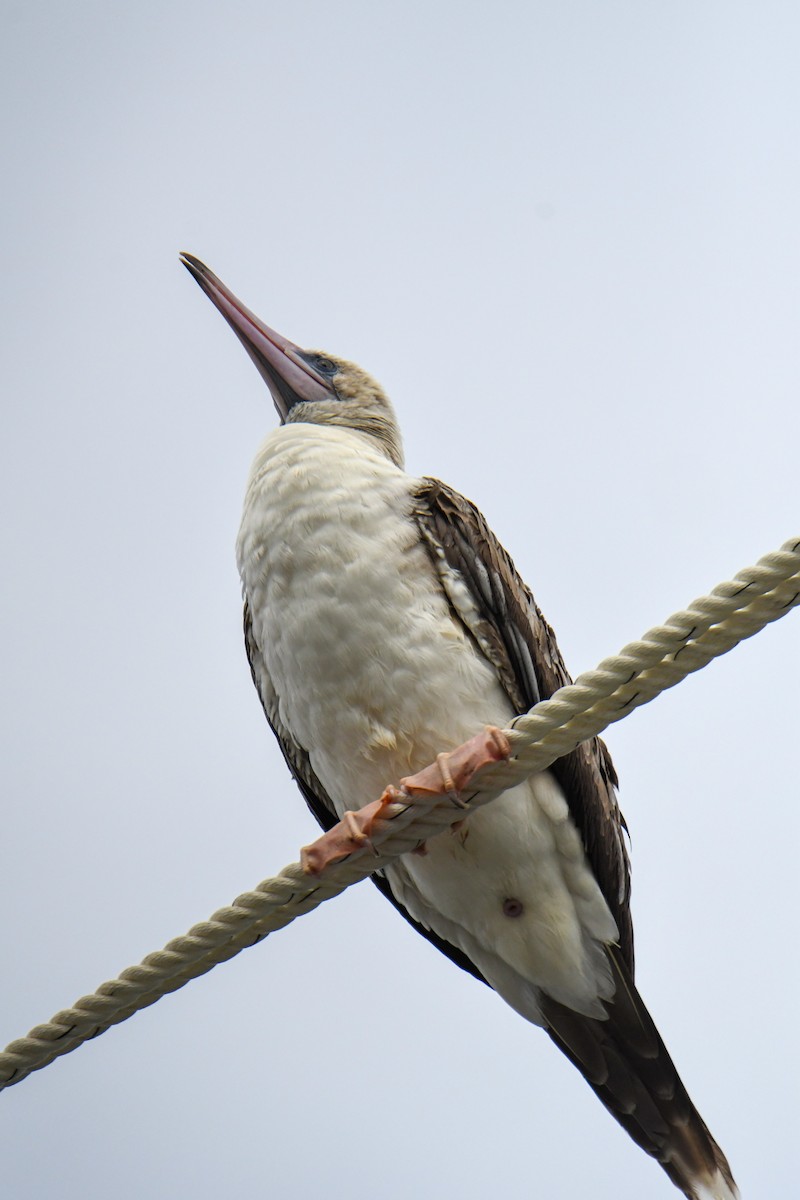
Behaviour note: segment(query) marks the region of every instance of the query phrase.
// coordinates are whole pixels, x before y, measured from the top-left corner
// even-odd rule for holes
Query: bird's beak
[[[180,253],[180,260],[234,331],[269,387],[278,413],[284,422],[291,407],[302,401],[313,401],[333,397],[335,393],[330,383],[305,360],[302,350],[290,341],[268,327],[243,305],[229,289],[198,259],[188,253]]]

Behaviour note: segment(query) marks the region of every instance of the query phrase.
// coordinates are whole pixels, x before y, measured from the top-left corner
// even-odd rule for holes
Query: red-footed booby
[[[570,680],[551,629],[507,554],[472,503],[436,479],[407,476],[395,413],[383,390],[360,367],[325,353],[304,350],[264,325],[200,260],[183,253],[182,262],[233,329],[270,389],[281,423],[260,446],[250,474],[236,552],[244,593],[245,640],[252,676],[269,723],[306,802],[324,830],[380,795],[387,783],[417,771],[490,721],[501,727]],[[738,1195],[727,1161],[691,1101],[634,983],[629,867],[613,766],[603,742],[594,739],[472,814],[454,831],[428,840],[425,854],[404,856],[373,877],[380,890],[419,931],[460,966],[490,986],[527,1020],[542,1027],[584,1076],[609,1111],[690,1200],[734,1200]]]

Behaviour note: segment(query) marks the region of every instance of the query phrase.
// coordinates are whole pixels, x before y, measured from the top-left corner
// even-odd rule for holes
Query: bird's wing
[[[312,814],[325,832],[340,820],[324,787],[312,768],[308,752],[294,740],[280,719],[278,698],[263,662],[263,656],[255,640],[249,606],[245,599],[243,619],[245,645],[253,681],[261,701],[266,718],[277,740],[286,763]],[[413,918],[394,894],[385,876],[379,872],[371,876],[373,882],[381,893],[416,930],[457,965],[485,983],[479,970],[465,953]]]
[[[588,859],[619,929],[619,945],[604,948],[616,982],[613,1000],[605,1001],[606,1017],[601,1020],[578,1014],[541,992],[539,1001],[549,1035],[585,1076],[603,1103],[639,1145],[660,1161],[670,1178],[687,1197],[699,1197],[698,1180],[710,1183],[704,1194],[733,1199],[738,1196],[727,1161],[691,1102],[634,983],[629,864],[623,837],[624,822],[616,801],[616,775],[605,745],[595,737],[553,764],[550,769],[561,784]],[[551,630],[508,556],[475,506],[439,481],[423,478],[415,491],[413,512],[453,612],[494,667],[512,704],[521,712],[571,681]]]
[[[453,612],[494,667],[505,691],[517,711],[522,713],[571,681],[552,631],[509,557],[474,504],[436,479],[423,478],[415,490],[412,512]],[[605,744],[595,737],[558,761],[550,768],[563,789],[590,864],[618,926],[620,950],[632,976],[633,972],[633,935],[630,911],[630,881],[629,862],[623,838],[624,821],[616,800],[617,777]]]

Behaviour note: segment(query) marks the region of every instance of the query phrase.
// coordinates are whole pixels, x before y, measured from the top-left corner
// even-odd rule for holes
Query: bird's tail
[[[628,968],[618,951],[612,947],[607,952],[618,984],[613,1002],[608,1005],[608,1020],[587,1018],[543,996],[542,1005],[551,1038],[582,1073],[602,1102],[638,1145],[658,1161],[675,1185],[690,1200],[737,1200],[739,1195],[727,1160],[692,1103],[650,1015],[636,989]]]

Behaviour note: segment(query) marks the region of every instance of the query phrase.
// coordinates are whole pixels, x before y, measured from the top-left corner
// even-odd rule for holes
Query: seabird
[[[403,471],[402,443],[393,408],[380,386],[358,366],[327,353],[302,349],[264,324],[199,260],[185,253],[180,259],[235,332],[270,389],[281,424],[260,446],[251,470],[236,550],[244,597],[245,642],[254,684],[292,775],[323,830],[379,796],[388,782],[412,774],[492,721],[501,727],[570,680],[553,633],[507,554],[474,504],[435,478],[412,478]],[[379,889],[420,933],[529,1020],[543,1027],[634,1141],[659,1162],[678,1189],[691,1200],[734,1200],[738,1195],[728,1162],[692,1103],[635,985],[629,865],[616,793],[617,778],[605,745],[595,738],[471,815],[455,830],[429,840],[423,854],[407,854],[373,878]]]

